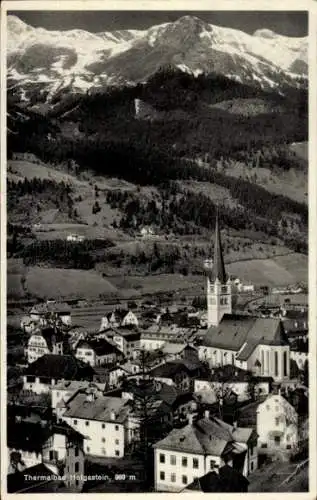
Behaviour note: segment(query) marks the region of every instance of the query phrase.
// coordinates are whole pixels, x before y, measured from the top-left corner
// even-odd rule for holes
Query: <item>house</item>
[[[83,471],[84,463],[84,456],[82,452],[83,442],[84,437],[79,433],[64,423],[58,424],[42,422],[33,422],[22,419],[16,415],[16,418],[8,420],[7,429],[7,439],[9,474],[23,471],[28,468],[43,463],[49,467],[52,473],[57,474],[61,465],[65,465],[69,470],[73,464],[68,462],[73,458],[72,454],[77,457],[78,466],[78,470]]]
[[[45,354],[63,354],[63,350],[65,338],[60,331],[56,332],[53,328],[47,327],[43,327],[33,333],[29,338],[25,352],[28,363],[32,363]]]
[[[106,339],[92,338],[93,339],[82,340],[77,344],[75,353],[75,357],[83,362],[88,364],[93,367],[98,366],[103,366],[122,362],[124,358],[124,354],[114,343]]]
[[[309,355],[308,348],[307,351],[302,351],[302,352],[295,350],[291,349],[290,354],[290,360],[295,362],[299,370],[303,370],[305,365],[305,362],[308,361]]]
[[[71,242],[83,242],[85,239],[86,238],[82,235],[72,234],[68,234],[70,235],[67,235],[66,241]]]
[[[243,401],[259,395],[269,394],[272,388],[273,380],[271,377],[258,377],[254,376],[249,372],[233,365],[226,365],[222,367],[212,368],[208,380],[197,379],[194,383],[194,388],[195,392],[206,391],[211,391],[216,392],[222,389],[228,390],[229,387],[237,396],[238,401]]]
[[[118,348],[128,360],[135,359],[140,348],[140,344],[141,332],[133,326],[131,327],[111,328],[105,332],[106,338],[116,345]]]
[[[66,402],[77,392],[82,389],[85,389],[89,387],[95,387],[103,393],[106,384],[100,384],[84,380],[79,381],[75,380],[60,380],[56,385],[52,386],[51,391],[51,405],[52,409],[55,414],[59,415],[59,408],[66,408]]]
[[[155,233],[152,227],[148,226],[145,226],[141,228],[140,232],[140,236],[143,238],[151,237],[155,235]]]
[[[279,394],[272,394],[267,397],[264,402],[258,405],[257,410],[257,422],[258,444],[261,449],[270,452],[284,450],[292,450],[296,449],[298,442],[298,415],[295,409],[284,397]]]
[[[30,319],[43,325],[47,324],[47,315],[53,315],[58,319],[65,325],[70,326],[71,324],[71,309],[69,305],[65,303],[58,303],[54,301],[49,301],[33,306],[30,312]]]
[[[193,389],[194,383],[194,379],[204,372],[204,370],[200,363],[196,363],[190,362],[186,360],[177,360],[165,363],[156,367],[149,372],[149,375],[155,379],[155,380],[163,382],[169,385],[174,385],[178,390],[183,391],[188,391]]]
[[[228,465],[224,465],[218,469],[220,470],[215,469],[210,471],[205,475],[196,479],[181,492],[184,493],[197,493],[195,492],[204,493],[242,493],[248,491],[249,481],[243,474]]]
[[[199,348],[199,355],[201,359],[209,362],[210,366],[232,364],[249,371],[256,375],[273,377],[277,381],[281,381],[289,378],[290,370],[290,346],[284,330],[282,321],[278,318],[263,318],[233,313],[232,306],[232,299],[231,280],[227,276],[224,263],[219,225],[217,216],[216,225],[213,265],[206,268],[207,280],[207,297],[208,329]]]
[[[155,491],[177,492],[181,491],[196,479],[204,476],[211,470],[217,469],[226,464],[246,476],[257,467],[257,438],[256,433],[253,429],[241,428],[227,424],[219,419],[212,417],[206,412],[205,417],[195,422],[191,416],[188,426],[178,429],[173,429],[168,436],[154,445],[154,459]]]
[[[164,359],[167,361],[170,361],[178,359],[184,359],[193,360],[197,362],[199,361],[198,352],[196,348],[187,344],[179,343],[166,342],[160,350]]]
[[[85,453],[94,456],[119,458],[124,456],[125,452],[126,439],[125,430],[130,407],[129,400],[122,399],[117,397],[111,397],[105,396],[95,389],[91,388],[77,393],[67,402],[66,410],[63,414],[62,418],[74,429],[85,435],[84,446]]]
[[[120,309],[116,309],[116,310],[106,316],[108,323],[108,325],[117,328],[121,326],[138,326],[139,324],[138,318],[134,312],[130,310]],[[105,320],[103,320],[104,322],[105,324]]]
[[[92,380],[94,371],[90,366],[85,364],[81,361],[70,355],[62,355],[46,354],[39,358],[28,366],[23,375],[23,389],[31,391],[38,394],[48,392],[50,392],[51,388],[61,380]]]

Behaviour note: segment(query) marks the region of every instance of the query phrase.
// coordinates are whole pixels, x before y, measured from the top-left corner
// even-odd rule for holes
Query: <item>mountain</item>
[[[228,77],[242,83],[268,90],[283,92],[284,88],[307,88],[308,65],[307,61],[308,43],[307,38],[295,38],[283,36],[266,29],[258,30],[251,35],[241,31],[209,24],[194,16],[184,16],[176,21],[153,26],[146,30],[126,30],[97,33],[91,33],[82,30],[54,31],[31,27],[15,16],[10,15],[7,19],[7,69],[8,91],[22,102],[34,104],[51,102],[56,96],[105,89],[111,86],[133,86],[138,83],[146,81],[162,67],[171,66],[194,75],[214,73]]]

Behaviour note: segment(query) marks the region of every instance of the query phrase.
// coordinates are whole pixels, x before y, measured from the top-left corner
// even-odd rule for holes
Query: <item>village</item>
[[[104,315],[100,309],[99,325],[89,323],[89,314],[82,323],[75,305],[48,301],[32,306],[21,319],[19,330],[25,348],[21,359],[11,358],[8,346],[8,417],[7,438],[8,460],[7,482],[9,492],[140,492],[144,491],[173,492],[195,491],[220,492],[270,491],[277,487],[287,492],[288,481],[299,481],[301,489],[308,482],[308,305],[297,305],[296,292],[277,306],[264,301],[243,311],[233,300],[234,294],[245,291],[239,280],[233,281],[226,273],[217,218],[213,259],[204,263],[207,285],[206,310],[202,307],[159,306],[153,302],[129,304],[131,308],[115,307]]]

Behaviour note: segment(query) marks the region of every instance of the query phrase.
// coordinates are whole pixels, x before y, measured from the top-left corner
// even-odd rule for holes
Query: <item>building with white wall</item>
[[[76,394],[68,401],[66,411],[62,414],[62,419],[68,423],[72,428],[77,430],[85,436],[84,445],[84,450],[86,454],[94,456],[120,458],[124,456],[126,443],[125,430],[128,417],[130,410],[129,400],[115,397],[107,397],[94,390],[88,390]]]
[[[295,409],[284,397],[279,394],[273,394],[268,396],[264,402],[258,405],[257,410],[257,424],[258,444],[260,449],[271,451],[288,450],[292,450],[296,449],[298,442],[298,415]]]
[[[218,468],[225,464],[231,465],[245,476],[257,468],[257,439],[255,431],[251,429],[231,426],[216,418],[211,418],[207,412],[204,418],[195,422],[191,420],[188,425],[180,429],[173,429],[168,436],[154,445],[155,463],[155,491],[179,492],[196,479],[202,477],[210,471]]]

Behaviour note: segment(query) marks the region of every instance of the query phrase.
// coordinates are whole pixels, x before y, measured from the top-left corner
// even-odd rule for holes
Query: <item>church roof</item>
[[[210,327],[207,331],[206,335],[203,340],[203,345],[207,347],[212,347],[237,351],[242,349],[238,356],[246,360],[254,350],[258,344],[269,345],[287,345],[288,341],[284,331],[282,322],[278,319],[274,318],[265,318],[251,317],[242,315],[226,314],[222,319],[219,325]]]
[[[211,281],[215,281],[217,278],[222,284],[226,283],[227,279],[225,269],[223,256],[223,252],[221,240],[221,236],[219,226],[218,217],[217,213],[216,221],[215,234],[214,253],[213,262],[213,266],[210,272],[209,276]]]

